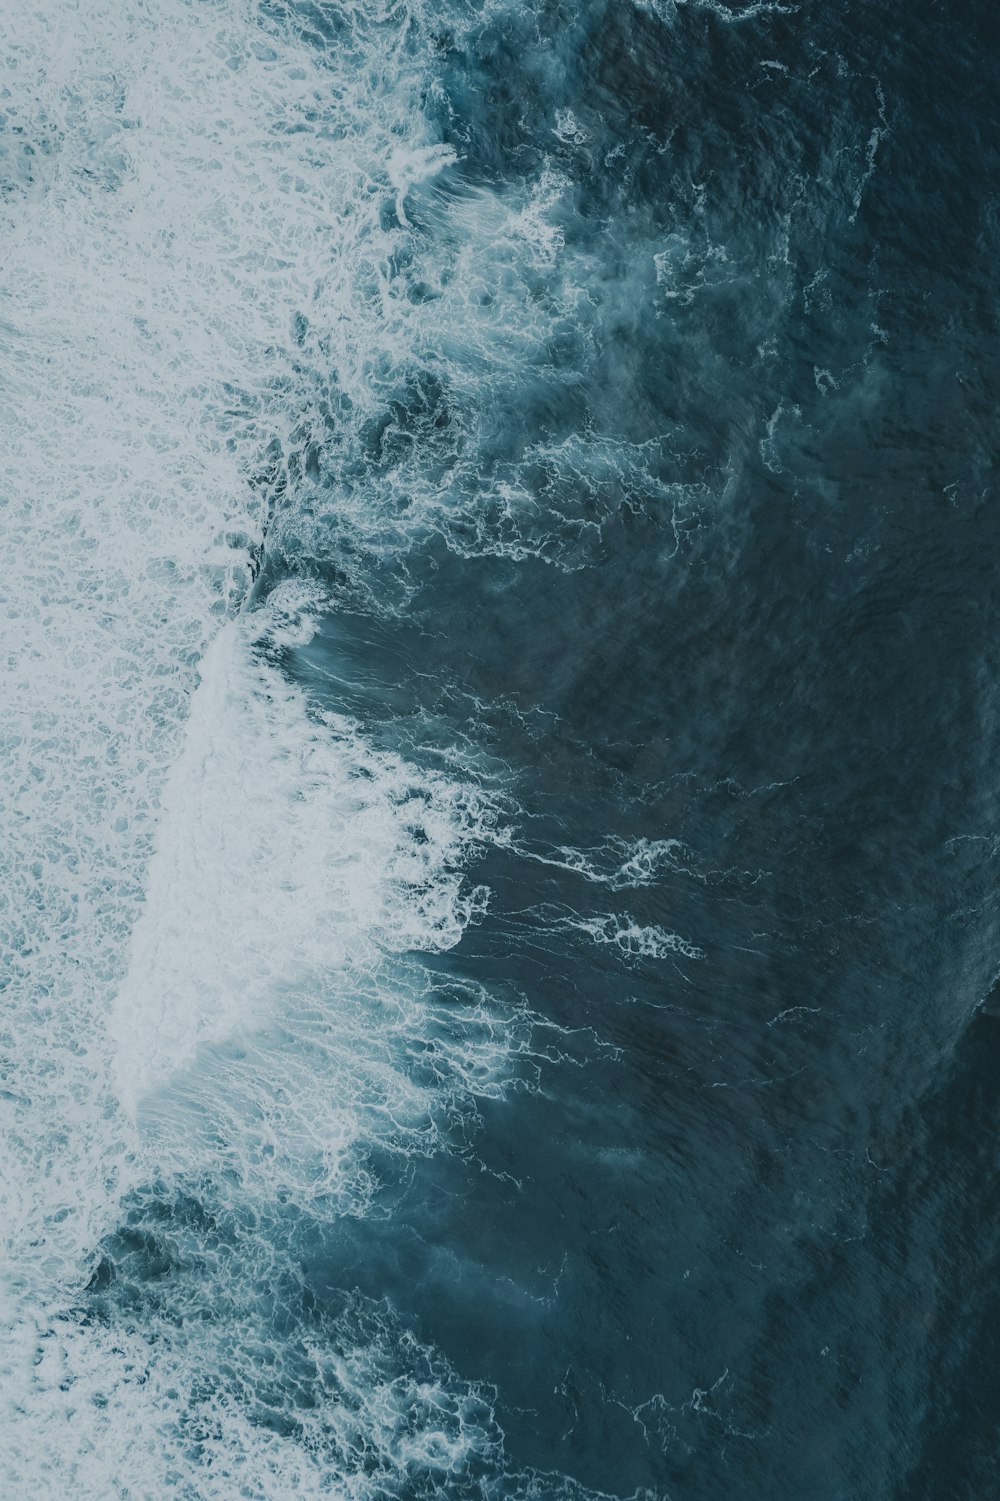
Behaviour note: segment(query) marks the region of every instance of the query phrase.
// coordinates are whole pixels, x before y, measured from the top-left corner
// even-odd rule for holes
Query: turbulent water
[[[3,528],[0,831],[0,1492],[11,1501],[292,1501],[559,1501],[986,1501],[1000,1493],[1000,899],[1000,522],[993,485],[999,387],[1000,21],[982,0],[0,0],[0,516]]]

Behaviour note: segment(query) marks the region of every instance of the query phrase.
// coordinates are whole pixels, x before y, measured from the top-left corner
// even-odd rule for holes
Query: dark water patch
[[[491,887],[490,909],[443,964],[489,987],[512,983],[554,1029],[536,1093],[484,1106],[473,1159],[423,1160],[394,1204],[391,1237],[365,1222],[322,1252],[331,1278],[389,1298],[463,1372],[493,1381],[511,1457],[605,1489],[697,1497],[979,1494],[995,1475],[993,1158],[990,987],[996,966],[996,538],[989,463],[996,382],[990,134],[994,27],[982,8],[767,7],[737,22],[733,6],[505,9],[441,38],[441,124],[465,180],[510,195],[550,166],[570,184],[551,213],[587,296],[569,309],[570,276],[538,282],[569,334],[551,339],[545,358],[577,381],[493,413],[458,482],[463,498],[515,477],[538,520],[533,557],[505,551],[504,522],[471,506],[454,526],[412,532],[406,617],[334,615],[285,665],[313,695],[356,713],[380,742],[420,759],[460,752],[500,789],[509,837],[484,850],[475,876]],[[393,420],[396,443],[414,421],[432,450],[437,399]]]
[[[986,1495],[996,1467],[995,977],[997,972],[998,542],[991,471],[996,402],[995,24],[984,7],[663,4],[454,8],[407,22],[397,45],[434,57],[427,115],[457,160],[383,198],[384,250],[360,295],[416,333],[373,358],[354,400],[338,390],[303,311],[293,333],[316,398],[260,466],[268,521],[251,608],[292,575],[323,584],[330,602],[311,641],[277,636],[259,649],[308,695],[311,715],[348,715],[375,749],[452,778],[485,808],[465,878],[490,888],[457,947],[407,965],[381,930],[371,943],[398,1010],[382,1044],[386,996],[345,981],[328,1028],[358,1013],[371,1022],[331,1089],[366,1071],[365,1120],[342,1213],[287,1193],[255,1200],[252,1171],[220,1140],[217,1177],[183,1195],[157,1184],[105,1241],[86,1296],[91,1316],[131,1334],[141,1326],[192,1354],[191,1436],[222,1401],[394,1496],[527,1496],[543,1470],[610,1494],[772,1500]],[[362,22],[343,9],[302,6],[303,46],[333,49]],[[415,1125],[377,1079],[390,1065],[426,1103]],[[480,1032],[511,1045],[495,1079],[475,1051]],[[414,795],[406,829],[416,851],[429,839]]]

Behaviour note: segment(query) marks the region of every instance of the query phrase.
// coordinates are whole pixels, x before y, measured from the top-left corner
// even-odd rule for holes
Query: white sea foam
[[[662,959],[676,955],[694,959],[704,957],[704,951],[675,933],[667,930],[657,924],[641,924],[628,915],[607,914],[599,916],[566,919],[564,925],[588,934],[596,944],[616,946],[626,957]]]
[[[605,886],[614,891],[647,886],[657,882],[666,871],[682,871],[701,880],[693,854],[677,839],[650,839],[643,837],[629,840],[613,837],[594,849],[582,850],[565,845],[540,850],[521,844],[516,846],[521,856],[542,864],[569,871],[592,883]]]
[[[586,435],[480,462],[516,402],[578,378],[549,352],[553,339],[599,351],[599,308],[586,297],[586,254],[566,246],[566,180],[550,165],[506,187],[472,186],[431,122],[419,3],[316,8],[286,0],[39,1],[4,13],[0,116],[0,508],[5,526],[1,842],[11,870],[0,894],[3,988],[0,1189],[0,1483],[13,1501],[46,1495],[211,1498],[411,1494],[497,1460],[499,1436],[487,1402],[376,1310],[315,1329],[283,1278],[280,1236],[377,1211],[385,1166],[465,1140],[479,1105],[531,1076],[529,1018],[464,982],[442,979],[414,955],[453,946],[487,899],[461,873],[469,848],[495,835],[492,804],[457,762],[433,774],[375,748],[352,719],[319,711],[275,666],[281,650],[307,641],[319,597],[299,585],[250,610],[250,586],[265,553],[336,565],[340,588],[385,609],[365,562],[405,554],[414,536],[436,531],[460,554],[496,553],[578,568],[597,556],[607,521],[656,492],[657,448]],[[591,936],[632,953],[671,950],[672,935],[598,919]],[[623,852],[607,883],[645,884],[644,854]],[[133,1254],[164,1270],[127,1282]],[[100,1301],[101,1268],[117,1259],[115,1290]],[[674,512],[692,497],[663,483],[661,500]]]
[[[287,597],[278,590],[267,610],[226,624],[206,652],[188,717],[185,743],[163,792],[161,821],[147,885],[145,909],[134,930],[129,972],[114,1004],[113,1031],[119,1046],[120,1093],[131,1104],[195,1057],[201,1045],[249,1033],[270,1021],[277,990],[307,988],[332,969],[374,965],[380,953],[452,947],[485,898],[485,891],[462,889],[460,859],[485,812],[471,792],[452,780],[418,774],[395,756],[373,752],[350,719],[328,713],[312,717],[303,694],[253,652],[253,641],[267,640],[273,617],[282,642],[291,636]]]
[[[297,422],[293,319],[305,306],[331,330],[338,377],[363,393],[369,318],[351,319],[346,287],[361,288],[370,238],[379,239],[379,183],[392,194],[387,162],[403,137],[424,148],[405,61],[386,61],[396,88],[361,78],[346,64],[338,81],[290,28],[258,26],[249,4],[95,4],[82,9],[43,0],[5,13],[5,138],[0,285],[0,484],[7,549],[4,583],[3,846],[13,872],[4,894],[9,1112],[5,1229],[23,1269],[41,1236],[48,1250],[29,1259],[42,1276],[92,1243],[133,1140],[116,1107],[107,1019],[137,915],[166,773],[180,749],[199,660],[247,585],[249,553],[261,540],[263,503],[255,482],[267,445]]]
[[[338,421],[332,394],[360,423],[397,367],[408,370],[431,317],[396,292],[387,263],[411,202],[451,160],[420,113],[421,64],[402,11],[359,10],[330,49],[289,6],[132,0],[41,1],[4,12],[0,212],[0,498],[5,532],[1,839],[7,865],[0,905],[3,974],[0,1337],[0,1477],[13,1501],[54,1494],[207,1497],[367,1494],[363,1470],[344,1471],[346,1449],[255,1421],[239,1383],[253,1366],[249,1310],[232,1319],[240,1376],[219,1371],[219,1347],[132,1324],[81,1323],[73,1309],[108,1237],[144,1185],[196,1180],[231,1194],[249,1221],[271,1193],[321,1216],[362,1211],[375,1189],[365,1143],[398,1152],[433,1150],[475,1099],[500,1092],[519,1027],[472,992],[443,995],[405,953],[453,944],[484,898],[461,882],[461,857],[486,814],[465,783],[421,773],[372,748],[348,719],[318,716],[269,662],[268,651],[308,632],[307,601],[279,597],[264,614],[239,616],[280,481]],[[437,1423],[434,1369],[409,1389],[387,1370],[355,1404],[359,1448],[392,1450],[396,1466],[457,1464],[460,1426]],[[247,1238],[229,1273],[251,1285],[267,1238]],[[312,1421],[317,1428],[347,1410],[334,1393]]]
[[[197,1337],[151,1309],[145,1335],[123,1328],[58,1324],[33,1347],[33,1377],[23,1390],[6,1494],[21,1497],[71,1494],[91,1499],[128,1495],[154,1501],[169,1494],[185,1501],[222,1501],[408,1495],[407,1478],[419,1473],[425,1495],[469,1466],[497,1459],[501,1438],[486,1394],[457,1383],[445,1363],[396,1326],[383,1305],[348,1304],[341,1315],[289,1346],[270,1343],[267,1312],[238,1301],[239,1282],[228,1278],[223,1267],[207,1268],[187,1305]],[[246,1269],[279,1285],[280,1269],[260,1264]],[[76,1440],[68,1460],[66,1432]]]

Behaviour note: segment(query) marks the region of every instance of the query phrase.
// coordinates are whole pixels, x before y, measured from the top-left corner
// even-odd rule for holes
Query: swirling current
[[[1000,522],[997,495],[1000,20],[987,0],[3,0],[0,4],[0,756],[0,1493],[11,1501],[597,1501],[988,1501],[1000,1493],[1000,884]]]

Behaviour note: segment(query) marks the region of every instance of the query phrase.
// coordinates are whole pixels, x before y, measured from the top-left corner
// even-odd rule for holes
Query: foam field
[[[421,771],[370,745],[356,722],[316,711],[272,664],[283,645],[307,639],[322,593],[292,585],[249,614],[249,588],[280,528],[311,534],[300,494],[316,446],[360,430],[443,330],[394,286],[390,257],[411,240],[406,194],[452,162],[420,110],[426,63],[403,8],[138,3],[7,8],[0,167],[0,503],[4,520],[3,953],[2,1376],[3,1490],[10,1497],[374,1495],[415,1475],[440,1476],[499,1443],[483,1398],[455,1385],[435,1355],[394,1334],[388,1310],[345,1305],[331,1332],[302,1312],[291,1247],[311,1226],[369,1212],[378,1184],[371,1153],[401,1158],[447,1147],[482,1097],[502,1095],[525,1028],[474,991],[443,993],[413,955],[452,947],[487,898],[461,875],[468,848],[496,826],[486,797],[467,776]],[[174,1302],[137,1312],[122,1295],[84,1316],[113,1257],[119,1291],[145,1254],[176,1268]],[[340,526],[370,548],[386,531],[378,505],[344,492]]]

